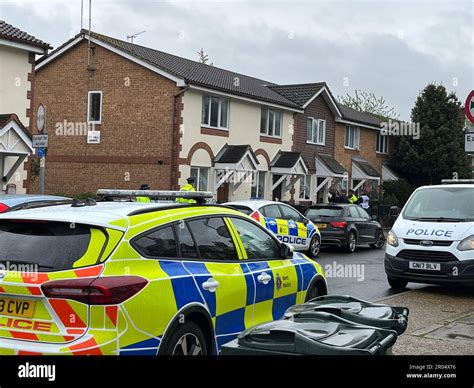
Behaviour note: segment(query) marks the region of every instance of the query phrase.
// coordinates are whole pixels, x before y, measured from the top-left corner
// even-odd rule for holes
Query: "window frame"
[[[316,145],[325,146],[326,134],[326,120],[324,119],[319,119],[312,117],[308,117],[307,120],[307,136],[306,143],[309,144]],[[323,123],[322,141],[321,142],[319,141],[320,133],[320,123]],[[310,120],[311,122],[311,135],[309,140],[308,138],[308,125]],[[315,135],[315,130],[316,130],[317,137],[316,135],[317,142],[314,141]]]
[[[376,153],[383,154],[385,155],[388,154],[389,141],[389,137],[386,135],[382,135],[380,131],[377,132],[376,147]]]
[[[281,139],[282,137],[283,113],[283,111],[279,109],[267,106],[261,106],[260,131],[260,135],[274,138]],[[273,134],[269,134],[269,124],[270,112],[273,112],[272,128]],[[279,116],[279,135],[274,134],[276,133],[277,113]],[[264,111],[266,111],[265,122],[265,129],[263,132],[262,129]]]
[[[87,123],[90,124],[102,124],[102,117],[103,97],[103,92],[98,90],[94,91],[88,91],[87,106]],[[99,94],[100,96],[99,120],[91,120],[90,113],[91,115],[91,95],[93,94]]]
[[[193,176],[191,172],[192,172],[192,169],[197,169],[198,171],[198,173],[196,177],[197,186],[196,189],[198,191],[208,191],[209,185],[209,179],[210,171],[210,167],[200,166],[190,166],[190,176]],[[207,187],[204,189],[203,190],[200,186],[201,170],[204,169],[205,169],[207,173]]]
[[[360,148],[360,127],[355,125],[346,125],[345,129],[344,144],[344,148],[352,150],[359,150]],[[350,133],[350,131],[355,129],[355,134],[353,137],[354,146],[350,145],[348,140],[348,129]],[[349,137],[350,139],[350,134]]]
[[[308,198],[301,196],[301,190],[302,182],[300,178],[300,186],[299,190],[298,197],[299,200],[310,201],[311,199],[311,180],[312,175],[310,174],[305,174],[304,177],[304,181],[305,185],[304,193],[306,193],[308,197]],[[309,185],[308,182],[308,177],[309,179]]]
[[[230,108],[230,99],[225,97],[211,94],[202,94],[201,103],[201,126],[207,128],[222,130],[227,131],[229,130]],[[216,126],[211,125],[211,119],[212,111],[211,113],[212,103],[212,98],[218,98],[218,125]],[[223,100],[227,102],[227,109],[226,126],[222,126],[222,115],[221,117],[222,109],[222,104]],[[204,117],[203,113],[204,101],[206,97],[209,97],[208,116],[208,122],[204,124]]]
[[[265,198],[266,186],[267,174],[266,176],[267,171],[260,170],[256,170],[258,171],[255,171],[255,185],[251,187],[251,198]],[[259,186],[261,182],[262,179],[261,174],[263,174],[263,193],[259,193]],[[254,197],[252,194],[254,187],[256,188],[256,194]]]

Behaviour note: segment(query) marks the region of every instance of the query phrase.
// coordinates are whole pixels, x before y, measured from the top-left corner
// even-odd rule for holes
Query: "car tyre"
[[[381,249],[384,247],[385,243],[385,236],[382,230],[378,230],[376,235],[376,239],[374,243],[369,244],[370,247],[374,249]]]
[[[403,279],[397,279],[389,277],[387,278],[388,282],[392,289],[399,291],[402,291],[406,289],[408,283],[409,282]]]
[[[316,298],[322,295],[319,295],[319,290],[315,283],[307,292],[305,298],[305,303],[310,301],[311,300]]]
[[[197,324],[191,321],[182,324],[178,324],[170,334],[166,337],[164,339],[160,347],[160,355],[175,355],[180,356],[203,355],[208,355],[207,343],[203,332]]]
[[[344,250],[349,253],[353,253],[356,249],[357,241],[357,237],[355,233],[356,232],[351,231],[353,232],[349,232],[347,242],[344,246]]]
[[[321,247],[321,240],[319,236],[313,236],[313,237],[310,242],[309,248],[306,253],[307,253],[308,256],[312,258],[316,258],[319,255]]]

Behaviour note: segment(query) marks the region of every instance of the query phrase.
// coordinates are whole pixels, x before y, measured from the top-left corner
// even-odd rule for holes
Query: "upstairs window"
[[[322,119],[317,119],[310,117],[307,120],[307,142],[313,144],[324,145],[325,143],[326,125],[326,121]]]
[[[101,124],[102,118],[102,91],[88,91],[88,100],[87,119],[88,124]]]
[[[224,98],[213,96],[207,95],[203,95],[202,100],[202,124],[206,126],[221,129],[228,129],[228,122],[229,100]]]
[[[345,143],[344,143],[346,148],[355,149],[359,149],[360,129],[358,128],[360,127],[347,125],[345,131]]]
[[[261,113],[261,117],[260,132],[263,135],[275,137],[281,137],[282,116],[282,112],[278,110],[271,108],[266,107],[262,107]]]
[[[379,131],[377,134],[377,142],[376,151],[379,153],[387,154],[388,152],[388,136],[381,135],[381,134]]]

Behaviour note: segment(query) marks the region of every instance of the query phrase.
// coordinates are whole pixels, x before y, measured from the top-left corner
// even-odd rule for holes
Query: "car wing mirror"
[[[280,256],[285,259],[289,259],[293,258],[294,248],[294,247],[286,243],[282,243],[280,247]]]

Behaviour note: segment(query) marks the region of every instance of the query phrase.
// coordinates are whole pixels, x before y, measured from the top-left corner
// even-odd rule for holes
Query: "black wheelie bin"
[[[405,307],[395,307],[383,304],[372,303],[349,296],[337,295],[326,295],[311,300],[303,304],[293,306],[286,310],[284,317],[286,319],[294,317],[309,318],[315,313],[320,312],[325,312],[333,314],[350,321],[364,325],[376,327],[395,331],[399,335],[403,334],[407,327],[409,310]]]
[[[383,355],[391,353],[391,349],[397,338],[397,334],[393,331],[358,324],[326,312],[313,312],[310,318],[294,316],[288,319],[283,319],[258,325],[239,334],[237,338],[221,347],[221,355]]]

